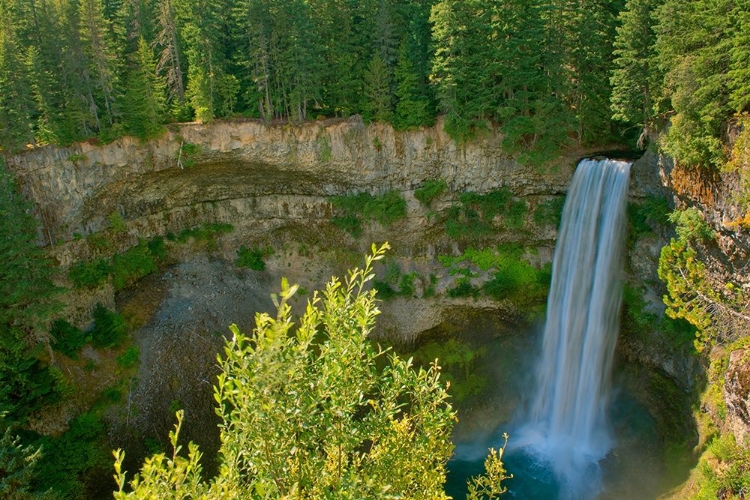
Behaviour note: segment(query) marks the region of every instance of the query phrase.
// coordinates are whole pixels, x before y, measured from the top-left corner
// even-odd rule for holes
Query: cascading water
[[[553,274],[548,303],[542,353],[537,368],[537,384],[529,414],[523,416],[526,423],[513,440],[530,454],[549,465],[558,484],[561,498],[584,498],[594,496],[598,487],[598,463],[611,449],[613,441],[607,420],[607,410],[610,399],[610,380],[613,355],[619,328],[619,314],[622,297],[622,280],[627,197],[630,163],[610,160],[583,160],[578,166],[566,201],[553,264]]]

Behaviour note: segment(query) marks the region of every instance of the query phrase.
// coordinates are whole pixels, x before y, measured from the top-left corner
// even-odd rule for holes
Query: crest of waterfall
[[[592,494],[590,485],[596,481],[597,464],[611,449],[613,441],[607,419],[607,411],[610,399],[612,360],[619,328],[619,316],[622,298],[622,280],[625,245],[626,209],[630,163],[611,160],[584,160],[579,164],[567,197],[555,252],[541,357],[537,365],[536,386],[526,424],[519,437],[535,455],[549,463],[560,486],[562,497],[581,498]]]

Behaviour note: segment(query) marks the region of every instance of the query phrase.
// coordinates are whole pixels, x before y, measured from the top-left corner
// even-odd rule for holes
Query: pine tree
[[[445,129],[457,140],[467,140],[491,118],[495,102],[492,97],[496,92],[496,73],[485,69],[494,61],[490,53],[494,50],[492,38],[492,11],[480,0],[442,0],[433,7],[431,19],[434,25],[433,34],[436,49],[433,70],[433,80],[437,87],[437,95],[440,107],[446,116]]]
[[[223,33],[221,28],[224,23],[223,17],[231,14],[221,10],[226,6],[219,2],[203,0],[198,2],[183,0],[175,4],[177,20],[181,27],[181,34],[186,46],[185,51],[188,62],[188,69],[186,94],[198,120],[203,121],[210,121],[215,118],[231,114],[234,108],[239,90],[239,84],[235,76],[229,73],[228,64],[223,51]]]
[[[41,457],[41,449],[22,445],[19,437],[12,434],[12,428],[5,426],[4,418],[0,417],[0,429],[4,429],[2,438],[0,438],[0,497],[11,500],[34,499],[30,492],[35,471],[35,466]]]
[[[654,95],[658,95],[659,80],[654,58],[654,46],[656,38],[653,27],[653,14],[661,0],[628,0],[625,9],[620,13],[616,39],[614,43],[615,67],[610,80],[612,85],[611,107],[613,114],[613,119],[642,126],[645,131],[654,118]]]
[[[417,73],[411,61],[406,39],[400,46],[398,64],[395,71],[395,78],[397,86],[396,93],[397,102],[394,119],[394,126],[398,129],[403,130],[433,124],[434,116],[429,107],[429,98],[421,91]]]
[[[179,32],[176,21],[174,9],[171,0],[160,0],[158,8],[158,31],[156,39],[156,45],[161,51],[157,66],[157,71],[164,75],[168,89],[169,99],[178,110],[185,106],[184,74],[180,46]]]
[[[373,57],[364,76],[365,86],[365,102],[363,106],[363,116],[367,121],[371,120],[383,122],[390,122],[393,113],[392,106],[392,100],[388,70],[380,54],[376,53]]]
[[[22,50],[15,41],[9,17],[4,17],[0,33],[0,148],[12,151],[24,148],[28,143],[34,143],[34,136],[32,127],[34,110],[34,104],[29,77]]]
[[[113,43],[109,22],[104,15],[104,7],[101,0],[81,0],[79,5],[80,37],[87,60],[88,68],[96,85],[97,99],[103,108],[104,112],[105,123],[98,123],[100,132],[106,127],[111,128],[115,123],[119,113],[116,100],[119,91],[117,78],[118,74],[117,59]]]
[[[673,111],[669,130],[663,141],[663,147],[681,163],[695,167],[719,167],[725,162],[726,154],[722,138],[725,122],[731,111],[728,101],[727,73],[730,67],[733,25],[732,20],[733,2],[729,0],[701,0],[685,3],[674,0],[667,0],[658,10],[656,16],[658,21],[656,46],[659,69],[665,74],[663,91]]]
[[[128,78],[128,83],[124,100],[126,105],[125,112],[125,130],[132,135],[144,139],[155,136],[164,129],[160,126],[165,120],[166,111],[165,98],[165,85],[156,72],[152,51],[144,39],[140,38],[137,51],[134,55]]]

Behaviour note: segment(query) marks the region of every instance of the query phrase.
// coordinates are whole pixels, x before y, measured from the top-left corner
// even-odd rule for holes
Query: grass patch
[[[246,268],[257,271],[261,271],[265,270],[266,265],[264,261],[265,258],[273,253],[270,248],[262,249],[255,247],[249,249],[243,246],[236,252],[238,256],[235,262],[237,267]]]
[[[446,219],[445,224],[446,234],[453,239],[461,239],[468,240],[479,239],[497,230],[504,229],[522,229],[525,225],[528,208],[525,201],[515,198],[509,188],[505,187],[485,194],[470,192],[463,192],[459,198],[461,204],[450,207],[445,213]],[[500,225],[496,225],[495,217],[500,215],[501,219]]]
[[[414,191],[414,196],[420,203],[426,207],[429,207],[434,199],[435,199],[445,192],[448,187],[446,181],[442,180],[428,180],[420,187]]]
[[[68,271],[68,277],[72,282],[74,288],[78,289],[87,288],[91,289],[96,288],[106,282],[111,271],[111,264],[107,259],[99,258],[89,262],[78,262],[72,265]]]
[[[493,277],[482,287],[481,292],[497,300],[509,299],[520,306],[528,306],[545,303],[551,279],[551,265],[547,264],[541,268],[534,267],[524,259],[524,248],[519,245],[503,245],[494,248],[490,247],[478,248],[469,247],[463,254],[457,257],[441,256],[437,259],[448,269],[451,275],[463,274],[464,278],[459,279],[455,288],[448,291],[449,297],[475,295],[478,291],[467,282],[472,275],[472,271],[465,265],[471,264],[486,272],[494,270]]]
[[[381,196],[374,196],[367,193],[361,193],[353,195],[330,197],[329,201],[341,212],[331,220],[334,225],[345,230],[355,237],[359,237],[361,233],[361,225],[363,220],[370,221],[375,221],[386,227],[405,217],[407,207],[406,202],[397,191],[389,191]]]
[[[123,353],[116,357],[116,362],[119,367],[123,369],[127,369],[133,367],[138,363],[140,355],[140,350],[136,345],[132,345]]]
[[[64,354],[72,359],[78,359],[78,353],[83,346],[90,340],[90,337],[82,330],[72,325],[64,319],[56,319],[52,324],[50,332],[55,341],[51,344],[53,349]]]
[[[122,315],[108,309],[99,302],[95,307],[93,314],[94,325],[90,333],[93,346],[97,348],[111,348],[119,346],[125,338],[127,333],[127,326],[124,318]]]
[[[539,226],[550,226],[559,227],[560,224],[565,201],[565,197],[560,196],[558,197],[552,198],[536,205],[532,216],[535,224]]]

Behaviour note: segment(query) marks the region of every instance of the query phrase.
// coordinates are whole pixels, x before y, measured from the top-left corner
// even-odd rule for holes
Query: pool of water
[[[654,420],[647,409],[633,396],[622,389],[616,390],[610,411],[610,420],[615,438],[614,447],[604,459],[589,466],[582,474],[583,480],[576,490],[557,483],[550,464],[539,459],[531,450],[514,445],[514,434],[524,422],[523,409],[533,383],[531,374],[536,351],[534,335],[501,335],[486,343],[487,353],[476,369],[482,371],[492,382],[488,384],[490,393],[479,403],[470,404],[468,409],[458,408],[459,423],[454,433],[455,453],[448,465],[447,493],[457,500],[464,500],[467,489],[466,484],[471,477],[482,473],[488,448],[499,448],[504,442],[503,433],[508,433],[510,437],[503,461],[506,469],[514,477],[505,481],[508,492],[503,498],[526,500],[617,500],[625,498],[644,500],[655,499],[666,490],[664,453]],[[616,380],[630,375],[616,374]]]
[[[511,436],[503,461],[506,469],[514,477],[505,481],[508,492],[504,497],[522,500],[582,500],[586,499],[611,500],[626,498],[636,498],[640,500],[656,499],[664,489],[664,465],[662,461],[663,451],[655,429],[655,424],[648,411],[629,395],[620,392],[612,406],[612,421],[616,438],[615,447],[599,464],[591,464],[582,474],[583,480],[574,490],[556,481],[550,464],[539,458],[530,449],[513,447],[513,422],[501,423],[499,428],[505,428]],[[488,448],[502,446],[504,440],[498,431],[488,435],[480,436],[475,440],[469,440],[456,443],[454,455],[448,465],[447,493],[455,499],[465,499],[468,480],[484,471],[484,461]]]

